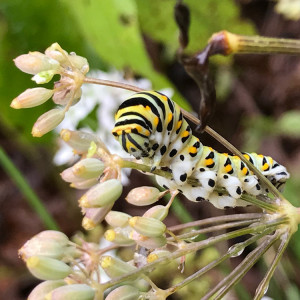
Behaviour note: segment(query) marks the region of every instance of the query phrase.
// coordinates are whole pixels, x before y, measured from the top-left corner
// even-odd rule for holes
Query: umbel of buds
[[[39,117],[32,130],[32,135],[36,137],[40,137],[55,128],[64,118],[66,112],[70,106],[77,103],[81,96],[81,88],[86,74],[89,70],[89,66],[87,61],[84,57],[78,56],[74,53],[69,54],[56,43],[46,49],[45,54],[36,51],[18,56],[14,61],[17,67],[23,72],[34,75],[31,79],[38,84],[45,84],[52,80],[53,76],[57,74],[61,76],[59,81],[54,84],[53,90],[42,88],[34,88],[28,89],[22,93],[11,102],[11,107],[16,109],[25,108],[29,108],[43,104],[52,97],[55,104],[62,106],[64,108],[56,108],[49,111]]]

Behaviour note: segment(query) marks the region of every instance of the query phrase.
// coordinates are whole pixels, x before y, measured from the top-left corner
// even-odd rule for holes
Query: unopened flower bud
[[[125,213],[117,211],[111,211],[106,215],[105,220],[110,226],[115,227],[123,227],[128,225],[128,222],[131,217],[131,216]]]
[[[97,184],[98,182],[98,178],[90,178],[92,179],[87,179],[75,182],[71,182],[73,183],[69,185],[73,188],[80,189],[88,189]]]
[[[157,205],[152,207],[144,213],[143,217],[147,217],[157,219],[161,221],[162,221],[167,217],[169,210],[168,208],[162,205]]]
[[[107,275],[111,278],[115,278],[126,274],[135,270],[137,268],[115,257],[109,256],[102,256],[100,259],[100,265],[104,270]]]
[[[91,287],[86,284],[69,284],[71,285],[67,285],[60,287],[59,287],[52,291],[47,295],[45,299],[48,300],[74,300],[78,299],[83,300],[93,300],[95,296],[95,290]]]
[[[27,267],[32,274],[39,279],[44,280],[55,280],[62,279],[66,277],[71,273],[72,269],[65,263],[59,260],[47,257],[41,256],[32,256],[27,259],[26,263]]]
[[[157,201],[158,201],[160,192],[157,188],[153,187],[146,186],[142,186],[142,187],[135,188],[129,192],[129,193],[126,198],[127,202],[134,205],[139,206],[143,206],[152,204]]]
[[[131,239],[129,237],[131,230],[131,228],[122,228],[118,227],[120,228],[111,229],[107,230],[104,235],[104,238],[109,241],[119,245],[126,245],[128,246],[134,244],[135,242]]]
[[[120,196],[122,192],[123,187],[120,181],[116,179],[111,179],[104,182],[100,183],[93,187],[84,195],[80,198],[79,202],[81,207],[101,207],[109,205],[114,203]]]
[[[89,149],[92,142],[102,147],[103,143],[96,135],[91,133],[80,131],[73,131],[65,129],[63,129],[60,133],[61,138],[71,147],[79,154],[87,153]]]
[[[48,89],[44,88],[31,88],[33,89],[28,89],[26,90],[13,100],[10,106],[13,108],[17,109],[24,108],[29,108],[37,106],[42,104],[46,102],[53,94],[53,90]]]
[[[81,73],[86,74],[89,70],[89,65],[87,59],[81,56],[79,56],[75,54],[70,54],[68,57],[72,65],[76,67]]]
[[[43,71],[38,73],[31,78],[32,80],[38,84],[44,84],[50,82],[55,74],[57,73],[56,70],[49,70],[47,71]]]
[[[36,51],[34,52],[29,52],[29,54],[26,54],[18,56],[14,61],[16,66],[22,71],[29,74],[36,74],[43,71],[52,70],[57,70],[59,67],[59,62],[53,59],[46,56],[46,55]]]
[[[45,54],[49,57],[56,60],[61,64],[65,62],[68,55],[68,53],[64,50],[61,47],[58,43],[53,43],[52,45],[45,50]]]
[[[64,118],[65,114],[64,110],[63,110],[59,108],[55,108],[41,115],[35,123],[32,129],[32,135],[35,137],[40,137],[47,133],[53,129],[61,123]]]
[[[72,167],[72,172],[73,170],[74,175],[85,179],[89,179],[95,177],[99,177],[103,172],[105,168],[105,167],[104,163],[100,160],[95,158],[86,158],[81,160]]]
[[[166,245],[167,241],[166,237],[164,235],[157,237],[149,237],[142,235],[137,232],[133,230],[130,235],[130,238],[134,240],[139,246],[144,247],[148,249],[154,249],[164,247],[162,246]]]
[[[167,250],[163,250],[157,249],[159,250],[155,250],[152,252],[147,256],[147,263],[150,263],[162,257],[166,257],[170,255],[171,253],[171,252]]]
[[[129,225],[135,230],[139,233],[145,236],[150,237],[157,237],[161,236],[165,233],[166,229],[166,225],[160,221],[154,218],[142,217],[134,216],[136,217],[132,217],[129,221]]]
[[[57,288],[63,286],[67,284],[63,281],[65,280],[47,280],[49,281],[45,281],[36,286],[29,295],[27,299],[28,300],[43,300],[48,293]]]
[[[67,247],[69,242],[69,240],[67,236],[61,232],[52,230],[48,230],[39,233],[25,243],[19,251],[19,255],[23,258],[22,259],[26,261],[29,257],[39,255],[52,258],[60,259],[62,258]]]
[[[106,300],[136,300],[138,299],[140,295],[140,291],[135,287],[128,285],[124,285],[115,289],[111,292],[109,293],[105,299]]]
[[[103,221],[108,212],[110,211],[113,205],[113,204],[110,205],[98,208],[85,208],[83,209],[85,214],[85,216],[82,221],[82,225],[85,230],[90,230],[94,229],[97,224]]]

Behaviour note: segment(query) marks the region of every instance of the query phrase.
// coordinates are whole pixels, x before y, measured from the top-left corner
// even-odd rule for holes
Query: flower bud
[[[53,290],[59,287],[66,285],[67,284],[63,281],[65,280],[47,280],[49,281],[45,281],[36,286],[29,295],[27,299],[28,300],[44,300],[46,295]]]
[[[75,182],[71,182],[73,183],[69,185],[73,188],[80,189],[88,189],[97,184],[98,182],[98,178],[90,178],[92,179],[87,179]]]
[[[137,268],[115,257],[109,256],[102,256],[100,259],[100,265],[104,270],[107,275],[111,278],[115,278],[126,274],[135,270]]]
[[[105,167],[104,163],[100,160],[95,158],[85,158],[80,161],[73,166],[72,169],[74,175],[84,179],[89,179],[95,177],[99,177],[103,172],[105,168]]]
[[[37,106],[42,104],[46,102],[53,94],[53,90],[48,89],[44,88],[31,88],[33,89],[28,89],[26,90],[13,100],[10,106],[13,108],[17,109],[24,108],[29,108]]]
[[[31,78],[31,80],[32,80],[38,84],[45,84],[51,81],[54,75],[57,73],[56,70],[50,70],[46,71],[43,71],[38,73]]]
[[[142,187],[135,188],[129,192],[129,193],[126,198],[127,202],[134,205],[139,206],[143,206],[152,204],[157,201],[158,201],[160,192],[157,188],[153,187],[146,186],[142,186]]]
[[[157,219],[161,221],[162,221],[167,217],[169,210],[166,206],[161,205],[157,205],[153,207],[152,207],[144,213],[143,217],[147,217]]]
[[[72,65],[76,67],[81,73],[86,74],[89,70],[89,65],[87,59],[81,56],[76,55],[75,53],[71,53],[68,57]]]
[[[29,74],[36,74],[43,71],[52,70],[56,70],[60,67],[59,62],[53,59],[46,56],[46,55],[36,51],[34,52],[29,52],[29,54],[26,54],[18,56],[14,61],[16,66],[22,71]]]
[[[105,299],[106,300],[136,300],[138,299],[140,295],[140,291],[135,287],[128,285],[124,285],[115,289],[111,292],[109,293]]]
[[[72,270],[68,265],[63,262],[59,260],[42,256],[32,256],[27,259],[26,263],[27,267],[32,274],[37,278],[43,280],[55,280],[62,279],[66,277],[70,274]]]
[[[135,216],[136,217],[132,217],[129,221],[129,225],[135,230],[139,233],[145,236],[150,237],[158,237],[163,235],[166,230],[166,225],[157,219],[145,217],[141,217]]]
[[[81,207],[101,207],[109,205],[114,203],[121,195],[123,187],[120,181],[116,179],[111,179],[104,182],[100,183],[93,187],[84,195],[80,198],[79,202]]]
[[[66,169],[61,173],[60,174],[61,176],[64,181],[72,183],[70,182],[78,182],[83,181],[83,179],[75,175],[72,169],[72,167]]]
[[[111,211],[106,215],[105,220],[110,226],[115,227],[123,227],[128,225],[128,222],[131,217],[131,216],[125,213],[117,211]]]
[[[61,259],[65,252],[68,245],[69,240],[67,236],[61,232],[52,230],[48,230],[39,233],[25,243],[19,251],[19,255],[23,258],[22,259],[26,261],[29,257],[39,255],[52,258]]]
[[[94,229],[97,224],[103,221],[108,212],[110,211],[113,205],[113,204],[110,205],[98,208],[84,208],[83,210],[85,214],[85,216],[82,221],[82,225],[85,230],[90,230]]]
[[[64,118],[65,114],[64,110],[63,110],[59,108],[55,108],[41,115],[35,123],[32,129],[32,135],[35,137],[40,137],[47,133],[53,129],[61,123]]]
[[[83,154],[88,152],[89,149],[92,142],[96,143],[98,145],[102,145],[103,143],[96,135],[91,133],[80,131],[73,131],[65,129],[62,129],[60,133],[61,138],[71,147],[79,154]]]
[[[68,53],[64,50],[61,47],[58,43],[54,43],[49,47],[45,50],[46,57],[47,56],[58,61],[61,64],[65,62],[68,56]]]
[[[135,242],[131,239],[129,237],[131,230],[131,228],[122,228],[118,227],[120,228],[111,229],[107,230],[104,235],[104,238],[108,241],[112,242],[119,245],[126,245],[128,246],[134,244]]]
[[[163,250],[157,249],[159,250],[155,250],[148,255],[147,258],[147,263],[151,263],[156,260],[162,257],[166,257],[170,255],[171,253],[171,252],[167,250]]]
[[[60,287],[59,287],[52,291],[47,295],[45,299],[48,300],[74,300],[78,299],[83,300],[93,300],[95,296],[95,290],[91,287],[86,284],[70,284],[72,285],[67,285]]]
[[[80,86],[76,86],[76,81],[70,77],[62,76],[60,81],[56,82],[54,86],[54,90],[55,90],[53,97],[53,101],[55,104],[62,105],[66,105],[69,103],[68,102],[72,101],[72,105],[78,102],[78,101],[81,97],[82,93]]]
[[[133,230],[130,235],[130,238],[134,240],[139,246],[144,247],[148,249],[154,249],[164,247],[162,246],[166,245],[167,241],[166,237],[162,235],[163,236],[155,237],[149,237],[142,235],[137,232]]]

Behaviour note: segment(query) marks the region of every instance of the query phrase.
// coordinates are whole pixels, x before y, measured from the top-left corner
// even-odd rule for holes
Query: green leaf
[[[119,69],[124,69],[129,67],[137,73],[151,80],[155,89],[159,89],[173,86],[168,79],[154,70],[150,59],[147,53],[141,33],[137,16],[137,8],[134,0],[108,1],[91,0],[87,2],[83,0],[72,1],[70,0],[64,0],[63,2],[73,13],[78,23],[79,28],[86,39],[103,60]],[[183,108],[190,109],[189,105],[177,94],[174,98]]]
[[[279,133],[295,137],[299,137],[300,135],[300,111],[291,111],[284,113],[281,117],[276,123],[276,127]]]

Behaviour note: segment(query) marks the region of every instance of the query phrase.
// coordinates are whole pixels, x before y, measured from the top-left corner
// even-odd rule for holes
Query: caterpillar
[[[190,126],[183,117],[180,107],[166,96],[156,91],[146,91],[132,95],[120,105],[115,115],[115,126],[112,132],[124,150],[153,168],[167,168],[172,174],[172,179],[156,176],[157,183],[166,189],[177,190],[182,193],[191,201],[199,201],[208,200],[215,206],[219,208],[249,205],[240,198],[243,192],[255,196],[264,194],[268,192],[260,183],[257,177],[248,168],[238,156],[218,152],[207,146],[203,146],[199,139],[192,134]],[[289,176],[287,169],[270,157],[254,153],[243,153],[244,157],[260,170],[264,176],[270,180],[275,187],[281,190]],[[187,181],[191,178],[196,180],[197,185],[192,185]],[[217,192],[215,187],[219,188]]]

